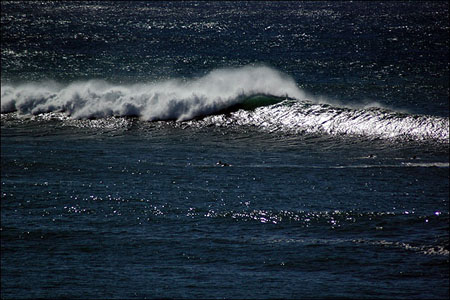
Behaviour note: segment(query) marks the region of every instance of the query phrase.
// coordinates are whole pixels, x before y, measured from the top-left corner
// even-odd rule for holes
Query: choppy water
[[[447,298],[449,294],[449,210],[448,2],[117,2],[2,2],[1,154],[1,298],[337,298]]]

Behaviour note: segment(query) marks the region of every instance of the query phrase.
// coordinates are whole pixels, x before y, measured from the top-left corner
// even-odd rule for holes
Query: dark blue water
[[[1,298],[340,298],[444,299],[449,297],[449,41],[448,2],[1,2]]]

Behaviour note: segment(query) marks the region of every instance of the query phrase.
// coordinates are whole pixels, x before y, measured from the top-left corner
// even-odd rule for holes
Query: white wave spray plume
[[[17,111],[23,114],[36,114],[50,112],[63,112],[75,119],[100,118],[112,116],[137,116],[147,121],[172,119],[182,121],[210,114],[235,104],[244,97],[259,94],[300,99],[305,98],[305,93],[298,88],[294,80],[286,75],[266,66],[248,66],[239,68],[215,70],[200,78],[185,81],[177,80],[172,80],[143,84],[121,85],[114,85],[101,80],[93,80],[77,82],[66,85],[62,85],[54,82],[40,83],[30,83],[19,85],[6,85],[1,87],[1,113]]]

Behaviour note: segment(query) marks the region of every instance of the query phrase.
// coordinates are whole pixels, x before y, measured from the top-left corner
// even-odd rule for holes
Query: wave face
[[[23,114],[36,114],[48,112],[64,112],[75,119],[100,118],[111,116],[136,116],[146,121],[165,120],[175,120],[182,121],[210,114],[227,108],[238,103],[241,99],[258,94],[290,97],[298,99],[304,98],[304,94],[297,86],[293,79],[277,71],[265,66],[247,67],[233,69],[221,69],[213,71],[203,77],[189,81],[173,80],[144,84],[138,84],[126,86],[114,85],[98,80],[73,83],[65,86],[52,82],[41,84],[26,84],[15,86],[10,85],[2,86],[1,103],[1,113],[17,111]]]
[[[55,82],[33,83],[18,85],[2,85],[1,106],[1,113],[16,112],[27,115],[38,115],[44,113],[60,113],[62,118],[75,120],[98,119],[133,116],[145,121],[169,120],[186,121],[189,126],[253,126],[270,131],[279,131],[301,133],[366,136],[371,138],[429,140],[448,142],[449,136],[449,118],[401,113],[377,107],[352,108],[322,103],[315,99],[306,100],[306,93],[299,88],[291,77],[265,66],[248,66],[240,68],[215,70],[200,78],[189,80],[170,80],[152,83],[128,85],[115,85],[99,80],[93,80],[62,85]]]

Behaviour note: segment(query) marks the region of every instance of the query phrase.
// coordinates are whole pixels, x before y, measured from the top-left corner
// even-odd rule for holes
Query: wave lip
[[[75,119],[82,119],[103,118],[111,116],[136,116],[146,121],[165,120],[174,120],[183,121],[211,114],[237,104],[243,99],[255,95],[269,95],[277,97],[289,97],[299,99],[304,98],[304,93],[297,86],[294,80],[290,77],[266,66],[249,66],[240,68],[215,70],[200,78],[186,81],[174,80],[143,84],[125,85],[113,85],[100,80],[93,80],[77,82],[66,85],[58,84],[54,82],[21,84],[17,86],[9,85],[2,86],[1,103],[1,113],[18,111],[23,114],[36,114],[50,112],[63,112]]]

